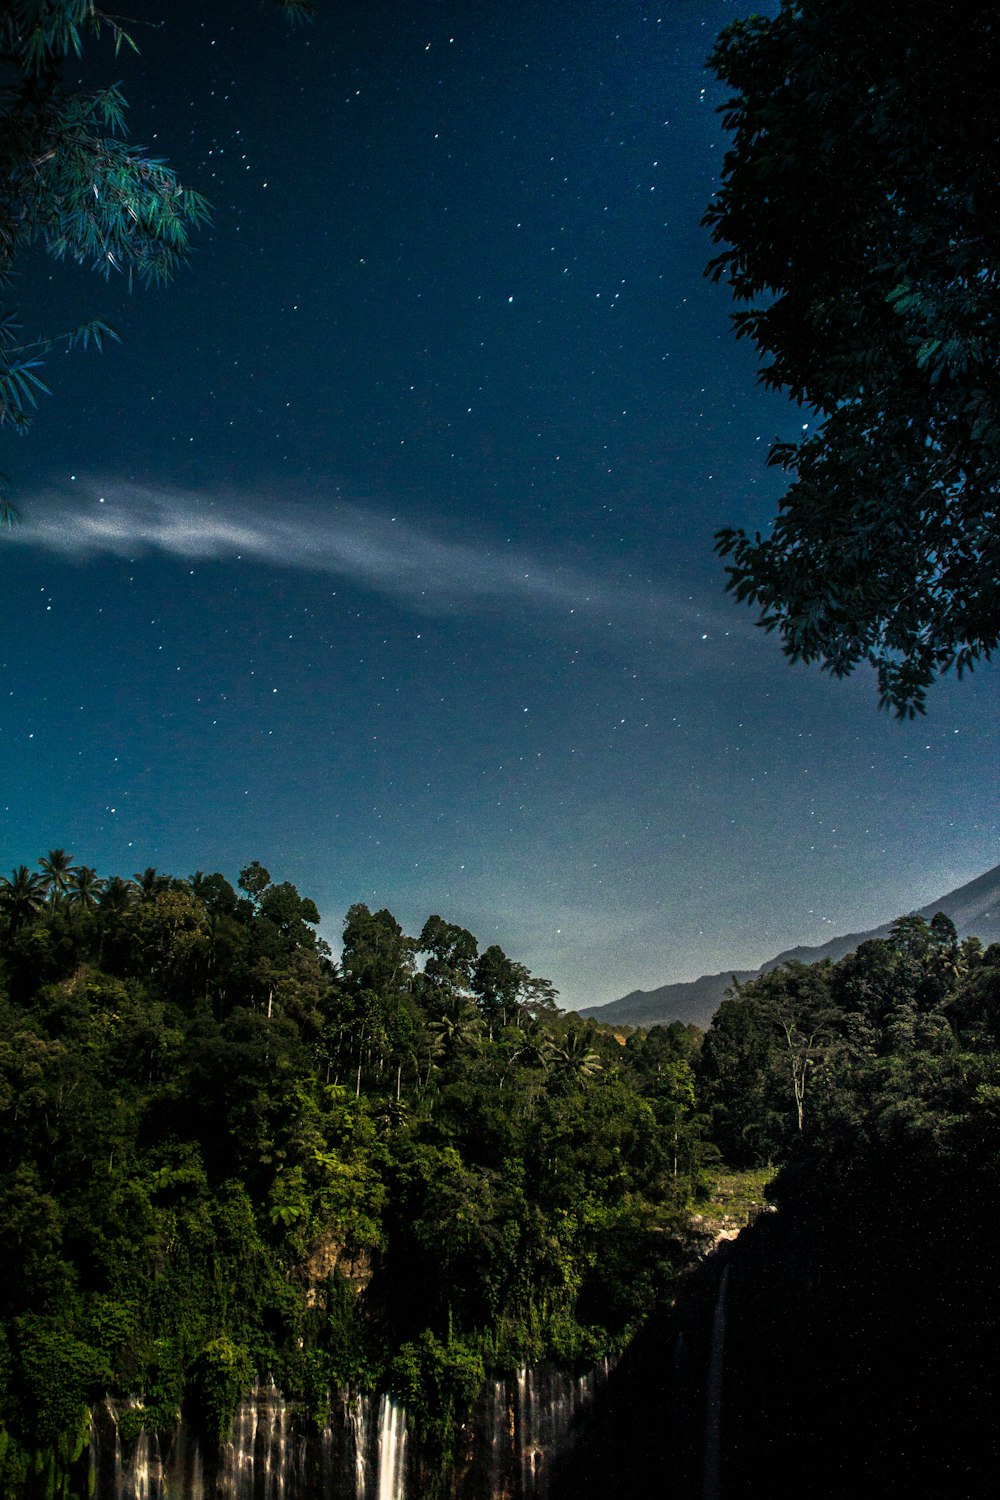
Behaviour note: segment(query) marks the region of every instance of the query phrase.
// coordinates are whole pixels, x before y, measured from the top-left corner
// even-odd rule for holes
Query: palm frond
[[[280,8],[286,20],[293,24],[301,24],[313,19],[317,9],[315,0],[272,0]]]
[[[28,359],[15,359],[4,368],[0,368],[0,423],[11,420],[17,425],[19,418],[26,415],[26,407],[37,408],[37,393],[51,394],[49,388],[36,372],[44,363],[38,356]]]
[[[4,474],[0,474],[0,527],[11,529],[21,521],[21,513],[11,500],[7,491],[8,477]]]
[[[121,342],[120,336],[116,330],[102,319],[96,318],[57,338],[54,342],[65,341],[67,352],[78,345],[86,351],[92,344],[98,352],[102,352],[105,339]]]

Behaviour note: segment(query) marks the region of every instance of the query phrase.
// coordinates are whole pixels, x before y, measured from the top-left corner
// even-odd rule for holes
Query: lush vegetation
[[[706,1036],[699,1063],[699,1092],[711,1119],[712,1136],[727,1162],[737,1166],[784,1162],[775,1191],[779,1199],[811,1181],[827,1195],[837,1175],[857,1172],[862,1155],[896,1163],[908,1153],[928,1165],[968,1153],[992,1155],[988,1147],[1000,1121],[1000,944],[985,950],[975,937],[959,943],[953,922],[940,912],[928,923],[916,915],[899,919],[886,941],[868,941],[838,963],[790,964],[729,992]]]
[[[620,1346],[668,1291],[702,1154],[693,1083],[697,1033],[680,1025],[618,1039],[558,1013],[552,986],[465,930],[432,915],[417,938],[406,935],[388,911],[350,908],[339,963],[316,933],[315,904],[253,862],[234,887],[219,873],[176,879],[154,871],[106,880],[59,849],[0,882],[0,1318],[0,1462],[6,1494],[56,1486],[85,1441],[87,1404],[106,1389],[143,1398],[123,1419],[130,1429],[170,1427],[182,1403],[210,1439],[225,1430],[242,1390],[270,1375],[321,1423],[337,1388],[392,1387],[404,1400],[431,1463],[447,1461],[454,1424],[489,1371],[543,1360],[591,1361]]]
[[[846,1497],[967,1496],[991,1492],[1000,1460],[1000,1438],[995,1420],[1000,1293],[996,1276],[995,1223],[1000,1184],[1000,947],[959,940],[946,916],[906,917],[884,941],[867,942],[837,964],[791,965],[734,989],[721,1005],[701,1049],[695,1086],[712,1137],[728,1163],[696,1217],[706,1232],[731,1235],[741,1219],[754,1218],[751,1229],[690,1272],[672,1310],[640,1331],[615,1375],[621,1377],[594,1441],[574,1466],[568,1494],[579,1500],[655,1492],[689,1500],[704,1493],[706,1397],[726,1283],[724,1390],[719,1454],[721,1495],[763,1500],[804,1485],[817,1500]],[[779,1211],[759,1213],[763,1192]]]
[[[964,6],[961,27],[937,0],[858,6],[838,0],[783,0],[775,15],[753,14],[728,26],[717,40],[709,65],[731,93],[722,113],[733,138],[707,219],[720,252],[709,269],[727,282],[741,308],[733,315],[738,336],[750,338],[761,356],[761,380],[807,408],[798,439],[774,443],[769,460],[792,477],[775,518],[763,535],[728,527],[717,536],[736,596],[759,605],[761,625],[779,631],[787,654],[844,675],[866,660],[876,666],[882,703],[902,716],[923,710],[927,689],[941,671],[967,669],[994,651],[1000,638],[1000,538],[996,502],[1000,455],[997,361],[1000,275],[992,93],[998,58],[994,6],[978,0]]]
[[[406,1402],[429,1472],[447,1467],[457,1426],[488,1373],[543,1361],[590,1362],[627,1344],[638,1326],[668,1300],[686,1254],[692,1206],[711,1224],[707,1168],[722,1161],[743,1176],[719,1176],[723,1229],[740,1194],[757,1203],[765,1180],[798,1244],[793,1264],[821,1266],[816,1285],[867,1288],[848,1307],[946,1304],[951,1327],[963,1327],[969,1299],[936,1284],[957,1227],[971,1245],[1000,1184],[1000,948],[959,941],[948,917],[905,919],[837,964],[789,965],[730,992],[706,1036],[680,1024],[617,1035],[558,1012],[551,984],[437,915],[409,937],[388,912],[351,907],[338,962],[316,933],[317,907],[254,861],[234,887],[219,873],[176,879],[152,870],[111,880],[53,849],[34,871],[22,866],[0,882],[0,1472],[5,1495],[59,1492],[86,1442],[88,1405],[105,1390],[143,1398],[123,1416],[124,1432],[171,1427],[182,1405],[211,1443],[226,1429],[242,1391],[269,1375],[319,1424],[342,1389],[390,1388]],[[838,1347],[853,1347],[837,1303]],[[881,1253],[866,1253],[876,1225]]]

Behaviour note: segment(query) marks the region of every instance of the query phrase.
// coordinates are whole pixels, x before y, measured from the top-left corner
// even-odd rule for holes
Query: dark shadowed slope
[[[809,964],[824,959],[838,960],[867,940],[888,936],[892,922],[867,931],[843,935],[817,947],[802,946],[783,951],[756,970],[728,970],[691,981],[664,985],[650,991],[636,990],[615,1001],[582,1009],[578,1014],[610,1024],[650,1026],[677,1020],[706,1027],[734,977],[742,982],[793,960]],[[985,945],[1000,940],[1000,864],[974,880],[920,908],[918,914],[929,920],[938,910],[947,913],[955,923],[959,936],[977,935]]]

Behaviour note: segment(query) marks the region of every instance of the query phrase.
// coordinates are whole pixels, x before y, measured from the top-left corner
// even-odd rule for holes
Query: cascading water
[[[146,1429],[142,1429],[137,1437],[133,1462],[133,1492],[136,1500],[151,1500],[162,1493],[162,1464],[160,1460],[158,1444],[155,1434],[152,1439]],[[151,1456],[151,1446],[155,1449]]]
[[[729,1265],[723,1268],[719,1283],[714,1306],[705,1397],[703,1500],[720,1500],[722,1418],[727,1302]]]
[[[521,1486],[522,1495],[533,1495],[541,1453],[540,1449],[535,1446],[535,1424],[533,1420],[533,1388],[532,1373],[523,1367],[517,1373],[516,1381],[517,1399],[515,1409],[515,1434],[520,1452]]]
[[[355,1500],[367,1500],[368,1442],[368,1422],[369,1400],[359,1395],[352,1395],[349,1399],[346,1408],[346,1417],[353,1441],[354,1455]]]
[[[382,1396],[380,1409],[378,1453],[378,1481],[377,1500],[405,1500],[406,1460],[406,1444],[407,1434],[405,1411],[387,1394]]]
[[[507,1381],[495,1379],[491,1386],[486,1414],[486,1431],[489,1437],[489,1454],[488,1469],[485,1479],[490,1497],[498,1497],[502,1500],[505,1495],[504,1482],[514,1438],[514,1410],[508,1394]]]
[[[410,1470],[418,1473],[410,1454],[405,1410],[393,1398],[342,1391],[334,1402],[335,1419],[320,1432],[310,1429],[272,1384],[251,1390],[237,1408],[228,1440],[216,1451],[205,1451],[191,1422],[180,1416],[171,1434],[140,1431],[133,1441],[122,1441],[118,1423],[124,1410],[138,1408],[140,1402],[116,1403],[109,1398],[94,1408],[91,1435],[92,1500],[208,1500],[376,1500],[406,1500]],[[584,1429],[586,1416],[608,1378],[607,1362],[580,1377],[554,1367],[520,1370],[517,1375],[490,1381],[462,1429],[461,1452],[453,1481],[455,1495],[467,1500],[546,1500],[554,1491],[556,1471]]]
[[[160,1500],[164,1493],[164,1465],[157,1436],[141,1428],[129,1451],[123,1446],[119,1425],[121,1412],[137,1410],[142,1404],[132,1397],[121,1408],[108,1397],[94,1412],[91,1426],[90,1461],[95,1488],[111,1495],[114,1500]],[[112,1440],[110,1446],[101,1435],[109,1430]]]
[[[300,1478],[303,1455],[295,1445],[289,1452],[290,1415],[287,1403],[274,1385],[253,1389],[240,1405],[233,1422],[230,1440],[221,1447],[217,1489],[224,1500],[283,1500],[290,1481]]]
[[[491,1481],[486,1500],[544,1500],[549,1495],[554,1464],[565,1457],[576,1440],[587,1413],[606,1384],[610,1367],[606,1361],[579,1377],[553,1367],[519,1370],[512,1382],[496,1381],[487,1418],[491,1440]]]

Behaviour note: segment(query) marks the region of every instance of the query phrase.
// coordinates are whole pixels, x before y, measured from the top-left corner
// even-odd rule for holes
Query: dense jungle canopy
[[[691,1251],[690,1220],[717,1163],[779,1165],[773,1193],[783,1212],[842,1230],[845,1194],[945,1223],[947,1202],[975,1219],[1000,1158],[1000,948],[958,941],[948,917],[900,919],[888,940],[869,942],[837,964],[792,965],[732,991],[705,1037],[681,1023],[618,1035],[557,1011],[552,987],[502,952],[436,915],[412,938],[388,912],[351,907],[338,961],[316,935],[316,905],[254,861],[235,887],[220,873],[174,878],[153,870],[106,880],[59,849],[0,881],[0,1242],[6,1273],[0,1293],[0,1395],[5,1493],[21,1494],[40,1452],[67,1466],[85,1435],[88,1404],[105,1390],[142,1396],[131,1426],[169,1427],[183,1403],[210,1435],[224,1432],[242,1390],[268,1373],[322,1423],[334,1388],[391,1388],[408,1404],[425,1450],[446,1465],[457,1420],[488,1373],[549,1359],[583,1365],[624,1347],[641,1323],[666,1302]]]

